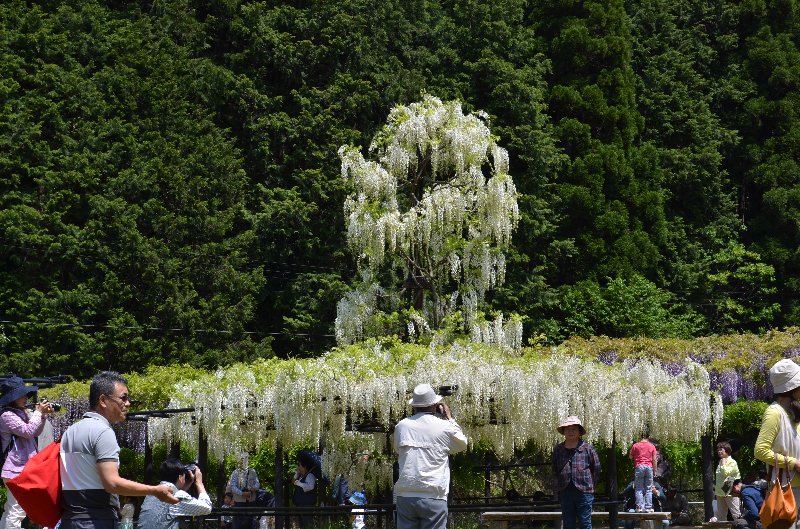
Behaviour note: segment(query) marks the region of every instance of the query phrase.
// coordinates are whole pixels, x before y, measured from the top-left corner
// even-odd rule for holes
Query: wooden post
[[[609,525],[610,529],[617,529],[618,525],[618,506],[617,502],[618,496],[617,469],[617,445],[615,431],[612,434],[612,441],[611,445],[608,449],[607,488],[607,494],[610,501],[608,512],[609,512]]]
[[[703,492],[704,504],[704,521],[707,521],[714,516],[714,512],[712,503],[714,499],[714,474],[713,463],[714,459],[713,440],[710,434],[701,436],[702,460]]]
[[[285,507],[286,505],[284,495],[283,470],[283,455],[282,444],[277,440],[275,451],[275,478],[274,489],[275,503],[276,507]],[[284,517],[280,516],[275,516],[275,525],[276,529],[284,528]],[[286,521],[288,521],[289,517],[286,517]]]
[[[489,504],[491,497],[491,472],[489,468],[490,465],[493,464],[493,452],[486,450],[484,457],[484,498],[485,504]]]
[[[201,471],[205,471],[208,467],[208,441],[203,428],[201,426],[198,430],[198,448],[197,461]]]
[[[217,471],[217,496],[220,500],[221,504],[224,496],[228,481],[228,478],[225,466],[225,461],[224,457],[219,461]]]
[[[144,483],[149,484],[151,483],[153,471],[152,466],[153,460],[152,448],[148,441],[148,429],[149,425],[148,422],[145,422],[145,441],[144,464]]]

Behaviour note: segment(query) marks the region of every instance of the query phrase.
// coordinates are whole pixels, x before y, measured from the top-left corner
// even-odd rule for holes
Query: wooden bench
[[[729,521],[717,521],[715,522],[702,522],[702,529],[731,529],[733,524]]]
[[[504,512],[498,511],[496,512],[486,512],[482,514],[481,519],[489,524],[490,529],[507,529],[510,521],[553,521],[560,520],[562,516],[561,511],[538,511]],[[641,529],[656,529],[654,521],[669,520],[671,516],[669,512],[653,512],[649,513],[629,512],[619,512],[617,516],[618,520],[630,520],[641,521]],[[592,517],[593,521],[609,521],[609,513],[604,511],[592,511]],[[710,529],[724,529],[722,528],[707,528]]]

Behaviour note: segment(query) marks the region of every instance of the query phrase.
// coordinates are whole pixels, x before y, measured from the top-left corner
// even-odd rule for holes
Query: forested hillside
[[[313,356],[332,346],[336,304],[354,278],[356,267],[345,242],[343,202],[348,190],[336,151],[343,143],[366,147],[392,107],[420,100],[424,94],[462,101],[466,110],[485,110],[500,145],[508,149],[522,217],[508,259],[506,283],[482,309],[523,315],[526,335],[554,343],[574,335],[680,337],[749,332],[800,324],[800,1],[675,0],[580,2],[561,0],[336,0],[261,2],[234,0],[115,0],[9,1],[0,4],[0,347],[0,372],[89,375],[101,366],[127,371],[174,361],[209,366],[272,356]]]

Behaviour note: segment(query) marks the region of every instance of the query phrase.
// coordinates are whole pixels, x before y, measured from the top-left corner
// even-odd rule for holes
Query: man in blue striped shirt
[[[202,473],[200,469],[193,465],[187,466],[176,459],[169,459],[160,466],[159,477],[162,483],[173,487],[175,497],[179,499],[179,503],[173,505],[162,502],[151,496],[147,497],[143,502],[138,524],[139,529],[178,529],[180,516],[196,516],[208,514],[212,509],[212,504],[204,486]],[[197,486],[198,498],[192,497],[187,491],[193,483]]]

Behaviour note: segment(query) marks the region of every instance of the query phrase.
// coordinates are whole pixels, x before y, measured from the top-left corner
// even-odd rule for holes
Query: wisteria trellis
[[[390,484],[391,460],[379,457],[386,444],[386,434],[366,434],[346,430],[347,423],[368,420],[387,429],[408,412],[406,400],[413,386],[421,382],[459,387],[449,401],[472,446],[490,446],[502,460],[510,458],[514,450],[531,442],[544,452],[550,450],[559,437],[555,429],[561,417],[576,413],[586,422],[588,440],[610,442],[613,435],[623,445],[636,438],[646,423],[662,441],[679,440],[696,441],[723,417],[720,398],[710,403],[708,371],[689,360],[684,371],[674,377],[657,363],[641,362],[610,365],[557,355],[544,359],[512,354],[496,346],[454,345],[440,351],[407,344],[384,348],[376,344],[372,349],[356,346],[335,350],[318,359],[257,363],[249,366],[237,365],[199,379],[177,382],[169,407],[196,406],[195,421],[186,416],[150,420],[150,442],[176,440],[196,446],[199,427],[208,435],[209,450],[219,456],[251,449],[263,442],[287,446],[297,443],[317,444],[321,440],[326,448],[323,469],[332,475],[358,473],[361,481],[374,486]],[[359,459],[362,453],[378,456]]]
[[[385,444],[385,435],[341,431],[342,412],[349,402],[362,418],[374,413],[385,426],[407,411],[401,393],[420,381],[461,386],[451,399],[459,420],[475,443],[484,440],[502,456],[528,437],[546,451],[553,445],[556,416],[565,412],[584,414],[591,439],[608,441],[612,426],[622,444],[638,435],[637,424],[652,423],[655,434],[665,439],[695,440],[710,422],[719,424],[722,402],[733,402],[739,398],[765,399],[773,395],[766,370],[776,359],[800,357],[800,329],[769,332],[767,336],[740,335],[680,341],[616,340],[603,338],[588,342],[572,342],[552,349],[528,348],[517,354],[497,347],[473,345],[444,349],[405,344],[385,346],[356,345],[336,349],[317,360],[266,360],[248,366],[236,365],[213,373],[174,367],[156,368],[132,377],[132,394],[147,407],[197,406],[213,452],[224,456],[256,446],[261,440],[303,443],[314,446],[320,438],[326,442],[325,464],[327,469],[348,469],[353,483],[364,483],[372,490],[390,478],[388,458],[360,456],[379,453]],[[87,384],[42,390],[51,399],[61,400],[66,410],[52,418],[57,436],[86,410]],[[197,443],[198,427],[187,414],[171,421],[155,420],[150,442],[184,439],[192,447]],[[124,445],[142,451],[145,441],[143,423],[126,424],[119,432]],[[486,424],[492,406],[496,407],[494,419],[521,427],[509,433],[508,424]],[[661,356],[661,364],[641,359]]]

